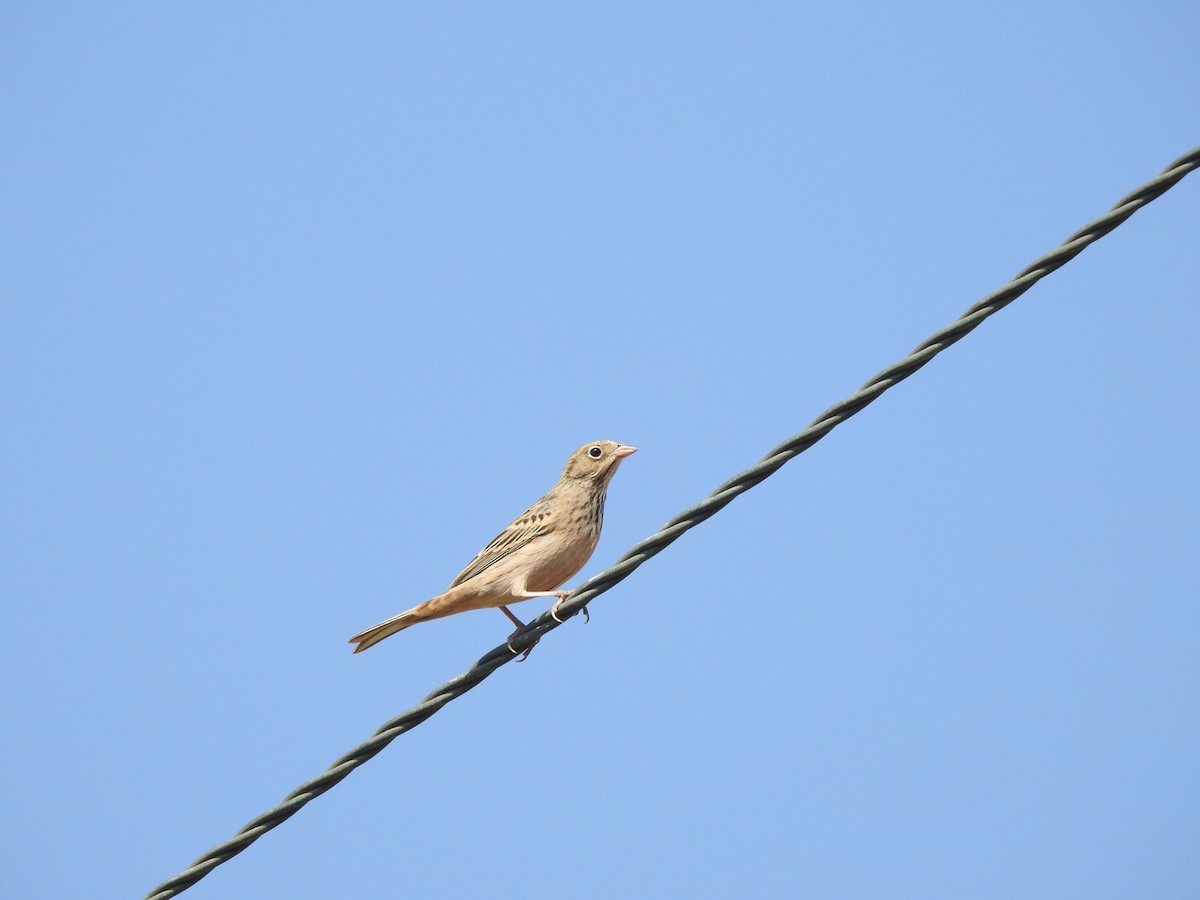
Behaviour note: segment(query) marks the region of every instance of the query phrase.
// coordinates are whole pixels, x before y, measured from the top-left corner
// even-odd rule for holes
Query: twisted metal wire
[[[630,575],[637,568],[695,526],[709,518],[742,493],[754,487],[900,381],[904,380],[990,317],[1022,295],[1040,279],[1067,263],[1092,243],[1112,231],[1142,207],[1159,197],[1200,165],[1200,147],[1171,163],[1161,174],[1121,199],[1108,213],[1077,231],[1055,250],[1029,264],[1005,286],[980,300],[949,326],[933,334],[906,357],[882,371],[851,396],[829,408],[804,429],[769,452],[761,461],[723,483],[707,499],[675,516],[657,532],[634,546],[608,569],[592,577],[572,593],[558,611],[564,621],[580,612],[589,602]],[[311,800],[333,787],[358,767],[372,758],[398,737],[428,719],[448,703],[467,692],[561,624],[545,612],[535,619],[508,644],[501,644],[480,658],[469,670],[437,688],[414,707],[384,724],[372,737],[334,762],[325,772],[294,790],[277,806],[250,821],[235,836],[206,853],[185,870],[151,890],[146,900],[165,900],[184,891],[216,867],[244,850],[262,835],[292,816]]]

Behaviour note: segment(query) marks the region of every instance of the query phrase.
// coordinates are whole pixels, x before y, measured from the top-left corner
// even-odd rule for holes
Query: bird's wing
[[[508,556],[533,542],[551,533],[555,526],[555,519],[551,515],[546,504],[539,501],[506,528],[489,543],[454,580],[449,587],[453,588],[473,578]]]

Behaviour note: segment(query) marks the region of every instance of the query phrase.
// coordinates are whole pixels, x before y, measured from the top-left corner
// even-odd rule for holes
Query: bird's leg
[[[514,631],[509,637],[507,641],[508,648],[515,656],[520,652],[514,648],[512,642],[515,637],[527,626],[505,606],[500,606],[499,609],[514,623],[516,627]],[[526,648],[518,662],[524,661],[539,641],[536,640]]]
[[[520,587],[512,592],[512,596],[522,600],[538,597],[555,597],[556,601],[551,608],[550,612],[555,621],[561,624],[565,621],[557,616],[557,611],[561,605],[567,598],[571,592],[566,590],[548,591],[531,591],[525,590],[522,583]]]

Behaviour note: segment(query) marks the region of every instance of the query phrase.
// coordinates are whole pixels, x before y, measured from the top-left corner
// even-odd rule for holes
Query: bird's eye
[[[601,446],[592,446],[588,451],[588,455],[593,459],[599,459],[602,455],[603,452]]]

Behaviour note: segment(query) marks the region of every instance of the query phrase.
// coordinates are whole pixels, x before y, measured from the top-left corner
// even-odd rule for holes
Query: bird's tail
[[[352,653],[358,653],[426,618],[422,613],[422,608],[427,604],[421,604],[361,632],[350,638],[349,642],[357,644]]]
[[[357,644],[354,653],[361,652],[386,638],[419,622],[443,617],[467,610],[492,605],[499,605],[502,600],[492,603],[486,601],[480,602],[477,592],[460,585],[368,629],[350,638],[349,642]]]
[[[350,638],[350,643],[359,644],[354,649],[354,653],[360,653],[368,647],[373,647],[385,638],[427,619],[437,619],[469,610],[475,610],[487,606],[500,606],[508,594],[499,595],[500,599],[492,598],[481,600],[478,591],[458,584],[447,592],[401,613]]]

